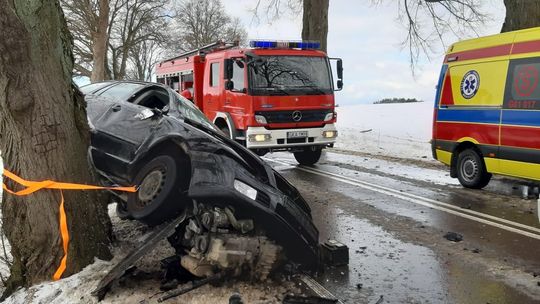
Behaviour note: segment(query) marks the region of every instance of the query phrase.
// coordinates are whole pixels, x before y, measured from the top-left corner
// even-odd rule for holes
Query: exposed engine
[[[209,277],[219,272],[227,272],[235,276],[247,275],[254,279],[265,280],[272,271],[279,265],[282,248],[265,236],[257,235],[252,219],[237,220],[231,207],[220,208],[216,207],[210,208],[199,204],[195,209],[194,214],[185,224],[178,227],[175,234],[168,239],[181,257],[181,266],[197,277]]]

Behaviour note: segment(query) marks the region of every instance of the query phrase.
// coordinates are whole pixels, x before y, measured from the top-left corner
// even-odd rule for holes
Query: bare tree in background
[[[408,48],[411,69],[414,75],[415,68],[419,58],[422,56],[429,58],[434,54],[435,46],[442,45],[445,49],[447,46],[447,41],[456,41],[463,37],[470,37],[471,35],[478,35],[476,29],[483,25],[487,20],[488,16],[483,11],[482,1],[478,0],[399,0],[397,3],[399,7],[399,14],[398,18],[405,26],[407,33],[402,43],[403,47]]]
[[[228,16],[225,12],[223,5],[220,0],[179,0],[175,2],[174,10],[176,13],[174,20],[175,36],[173,48],[176,51],[186,51],[199,48],[203,46],[219,40],[229,41],[233,41],[237,40],[241,42],[246,40],[247,34],[239,19]]]
[[[127,72],[127,78],[131,79],[135,79],[143,81],[151,81],[151,77],[153,73],[155,65],[165,56],[165,51],[162,46],[162,44],[154,40],[149,40],[147,41],[143,41],[131,48],[130,60],[131,64]]]
[[[109,47],[111,56],[110,65],[111,79],[125,79],[128,68],[128,64],[134,60],[130,60],[130,56],[142,54],[148,55],[148,49],[141,53],[141,48],[146,48],[150,46],[152,41],[153,46],[164,44],[168,38],[168,18],[166,6],[169,0],[124,0],[123,5],[121,5],[115,20],[111,25],[109,41]],[[138,61],[145,61],[141,57]]]
[[[90,77],[94,81],[100,81],[107,78],[106,68],[107,66],[107,51],[109,20],[111,17],[111,12],[109,0],[61,0],[61,4],[64,11],[69,28],[75,38],[74,47],[75,63],[74,67],[77,75]]]
[[[107,0],[108,10],[101,6],[104,0],[62,0],[62,6],[66,14],[69,29],[74,37],[75,75],[91,77],[91,81],[99,81],[105,79],[124,79],[131,64],[134,60],[130,57],[141,52],[132,52],[132,48],[141,48],[137,46],[143,42],[153,41],[153,44],[164,44],[168,38],[168,27],[170,16],[167,16],[169,0]],[[102,46],[103,40],[105,43],[103,71],[97,62],[101,62]],[[106,14],[99,11],[107,11],[107,19],[100,18]],[[99,27],[100,36],[96,38]],[[103,77],[96,77],[103,74]],[[99,42],[99,47],[95,44]],[[105,31],[100,30],[104,27]]]

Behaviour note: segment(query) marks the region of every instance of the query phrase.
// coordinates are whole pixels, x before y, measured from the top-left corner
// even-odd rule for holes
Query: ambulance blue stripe
[[[507,125],[535,126],[536,127],[540,126],[540,111],[528,110],[504,110],[502,118],[502,124]]]
[[[440,108],[438,111],[437,118],[438,121],[462,122],[471,123],[478,123],[499,124],[500,120],[500,109],[449,109]]]
[[[437,108],[440,98],[441,93],[442,91],[444,76],[447,70],[448,66],[449,65],[443,65],[441,69],[437,86],[436,94],[435,99],[435,108]]]

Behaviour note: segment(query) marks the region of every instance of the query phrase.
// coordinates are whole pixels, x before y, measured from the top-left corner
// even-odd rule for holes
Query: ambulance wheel
[[[485,163],[482,158],[476,150],[472,149],[467,149],[458,154],[457,167],[457,175],[458,179],[462,186],[469,188],[476,189],[480,189],[486,186],[489,182],[492,176],[491,174],[486,171]]]
[[[308,149],[305,150],[300,152],[294,152],[294,156],[298,163],[302,165],[312,165],[316,163],[320,160],[322,149],[316,149],[314,150]]]
[[[177,163],[173,157],[169,155],[160,155],[152,158],[139,169],[133,180],[133,184],[139,187],[137,193],[130,193],[128,197],[126,209],[133,218],[151,226],[157,225],[175,216],[182,208],[179,190],[176,189],[180,178],[179,169]]]

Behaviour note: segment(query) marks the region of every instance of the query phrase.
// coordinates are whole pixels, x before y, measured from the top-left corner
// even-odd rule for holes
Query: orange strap
[[[25,180],[7,170],[4,169],[3,174],[4,176],[27,188],[14,192],[16,191],[9,190],[4,182],[2,185],[3,189],[8,193],[19,196],[23,196],[31,194],[42,189],[55,189],[60,190],[61,200],[59,210],[59,220],[60,232],[62,239],[64,255],[59,266],[53,276],[53,280],[59,280],[66,269],[69,239],[69,234],[66,215],[64,207],[64,198],[62,190],[114,190],[128,192],[135,192],[138,190],[134,187],[105,187],[81,184],[65,183],[48,180],[38,182]]]

